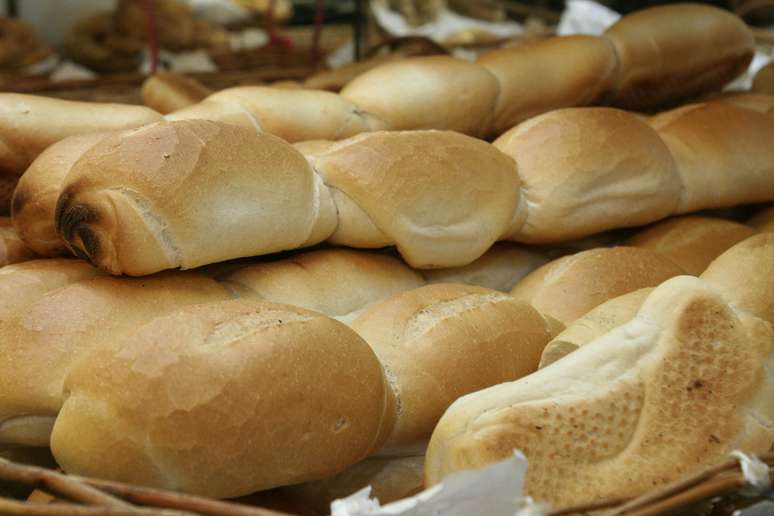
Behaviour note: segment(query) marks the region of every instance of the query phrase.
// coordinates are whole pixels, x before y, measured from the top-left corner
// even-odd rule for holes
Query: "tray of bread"
[[[754,55],[753,33],[737,16],[715,7],[678,3],[627,14],[600,35],[559,36],[483,53],[475,62],[442,54],[386,60],[350,74],[344,88],[314,89],[302,83],[214,89],[177,75],[153,75],[143,86],[144,105],[75,101],[21,93],[0,93],[0,198],[9,215],[0,224],[0,514],[336,514],[636,514],[765,514],[771,493],[774,429],[774,98],[764,68],[752,91],[718,92],[747,69]]]

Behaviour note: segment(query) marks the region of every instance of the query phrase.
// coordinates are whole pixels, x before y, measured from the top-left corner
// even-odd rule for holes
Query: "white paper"
[[[751,63],[746,72],[724,87],[725,91],[750,90],[755,75],[759,70],[772,61],[772,56],[759,51],[757,51]]]
[[[218,25],[227,25],[250,20],[251,16],[248,10],[228,0],[186,0],[197,17]]]
[[[412,497],[397,501],[381,507],[377,500],[370,498],[371,487],[367,487],[346,498],[334,501],[331,505],[331,516],[387,516],[391,515],[412,516],[468,516],[478,514],[490,516],[540,516],[546,513],[547,508],[533,503],[529,497],[522,496],[523,486],[527,468],[527,460],[521,452],[515,451],[512,457],[479,470],[463,471],[447,476],[443,482]]]
[[[568,0],[564,11],[557,27],[557,34],[561,36],[576,34],[583,34],[598,35],[602,33],[619,19],[620,15],[616,12],[592,0]]]

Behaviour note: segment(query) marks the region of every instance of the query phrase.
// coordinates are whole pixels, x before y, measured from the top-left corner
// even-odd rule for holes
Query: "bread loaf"
[[[691,216],[684,216],[669,219],[649,226],[626,240],[625,245],[647,249],[665,256],[681,267],[687,274],[700,275],[716,257],[737,243],[755,234],[755,230],[745,225],[718,218]]]
[[[546,345],[541,356],[539,368],[546,367],[588,343],[633,319],[647,297],[652,291],[654,287],[647,287],[613,298],[597,306],[571,323],[560,333]]]
[[[717,90],[746,69],[754,54],[754,39],[751,31],[739,17],[713,6],[696,4],[679,4],[649,8],[624,16],[603,34],[612,41],[619,59],[619,68],[612,98],[616,105],[628,109],[651,109],[681,101],[709,91]]]
[[[453,401],[464,394],[492,385],[521,377],[535,370],[544,345],[552,338],[552,324],[533,308],[502,293],[477,287],[438,283],[395,295],[370,307],[352,323],[352,328],[368,342],[382,363],[396,400],[397,415],[394,427],[386,443],[387,447],[402,447],[427,439],[440,416]]]
[[[336,227],[336,212],[328,192],[304,158],[289,145],[274,136],[256,133],[233,126],[204,121],[185,121],[157,124],[109,136],[98,143],[79,160],[69,174],[58,202],[56,217],[57,231],[75,253],[90,260],[99,267],[114,274],[144,275],[168,268],[189,268],[233,258],[302,247],[325,239]]]
[[[774,190],[774,148],[771,144],[774,139],[774,117],[723,102],[711,102],[686,106],[654,116],[650,122],[664,141],[674,157],[683,187],[678,212],[683,213],[710,208],[721,208],[742,204],[769,201]]]
[[[367,112],[373,113],[386,122],[390,130],[430,129],[451,130],[474,136],[483,137],[489,134],[493,118],[494,108],[500,88],[497,78],[485,68],[469,62],[447,56],[431,56],[410,58],[380,66],[357,77],[343,88],[341,96]]]
[[[679,198],[681,187],[675,164],[667,148],[653,130],[632,114],[608,108],[570,108],[555,111],[536,117],[513,128],[495,141],[494,146],[516,160],[522,184],[522,194],[528,206],[524,223],[512,225],[508,239],[533,243],[561,242],[619,227],[637,226],[658,220],[674,212]]]
[[[741,107],[768,114],[774,115],[774,93],[770,94],[743,92],[726,92],[710,97],[707,101],[729,103]]]
[[[68,137],[50,146],[37,157],[21,177],[14,193],[12,208],[13,225],[20,239],[31,249],[41,256],[57,256],[70,254],[68,248],[56,232],[54,223],[56,204],[66,177],[72,167],[81,156],[105,136],[102,132]]]
[[[28,95],[8,93],[1,93],[0,98],[0,172],[20,175],[45,148],[58,141],[72,135],[115,130],[137,127],[160,120],[161,115],[150,109],[142,106],[72,101]]]
[[[746,239],[732,247],[715,259],[700,277],[716,288],[734,305],[750,312],[761,318],[774,324],[774,233],[762,233]]]
[[[51,444],[56,459],[66,472],[221,497],[234,497],[267,488],[329,476],[358,461],[378,447],[390,425],[389,391],[380,365],[370,348],[351,329],[322,315],[299,308],[253,300],[240,300],[189,307],[153,321],[111,347],[94,351],[75,366],[65,385],[69,393],[54,427]]]
[[[0,217],[0,267],[11,264],[33,259],[37,256],[20,240],[13,227],[11,221],[8,217]]]
[[[670,278],[684,273],[680,267],[664,256],[648,250],[631,247],[616,247],[589,250],[557,259],[546,264],[531,273],[515,286],[511,293],[517,299],[528,303],[540,312],[550,316],[568,325],[595,307],[608,300],[638,289],[656,286]]]
[[[185,108],[202,100],[213,92],[193,78],[172,72],[155,73],[143,82],[141,92],[144,104],[162,114],[167,114]]]
[[[610,41],[600,37],[580,35],[551,38],[486,52],[477,59],[477,63],[494,74],[499,81],[500,91],[496,104],[492,134],[496,136],[505,132],[524,120],[558,108],[588,105],[599,101],[612,86],[617,70],[617,57]]]
[[[523,451],[529,461],[524,494],[559,507],[603,500],[633,497],[727,459],[735,448],[750,453],[766,453],[774,441],[774,431],[765,423],[774,419],[774,383],[768,373],[774,365],[772,325],[735,309],[715,291],[697,278],[685,276],[666,281],[650,294],[634,320],[589,343],[562,360],[520,380],[495,386],[460,398],[446,412],[433,433],[426,456],[426,484],[431,487],[450,473],[463,469],[476,469],[512,455],[514,448]]]
[[[758,71],[755,76],[751,87],[752,91],[769,95],[774,95],[774,63],[769,63]]]
[[[148,321],[182,306],[229,298],[227,291],[214,280],[192,273],[166,273],[156,276],[139,279],[96,278],[68,285],[44,295],[11,316],[0,328],[0,443],[47,447],[51,425],[66,396],[63,385],[72,365],[78,358],[91,350],[113,342]]]
[[[425,283],[422,277],[399,260],[390,256],[342,249],[329,249],[300,254],[283,260],[252,265],[239,269],[220,278],[228,285],[232,285],[241,292],[243,297],[248,296],[317,311],[347,322],[355,317],[353,312],[358,312],[370,304],[400,292],[420,287]]]
[[[101,274],[102,272],[83,261],[70,259],[50,259],[46,260],[31,260],[0,268],[0,327],[10,318],[12,314],[23,309],[46,293],[75,282],[91,278]]]
[[[323,91],[300,89],[287,89],[256,86],[242,86],[216,92],[200,102],[167,115],[168,120],[204,119],[238,125],[254,131],[270,133],[290,142],[321,139],[334,140],[346,138],[361,132],[385,129],[386,125],[380,120],[339,95]]]
[[[466,266],[443,269],[433,269],[421,271],[428,283],[458,283],[479,286],[504,292],[508,292],[525,276],[548,260],[544,255],[528,247],[510,243],[502,242],[495,244],[480,258]]]
[[[751,218],[746,223],[761,232],[774,232],[774,206],[769,206],[759,211]]]

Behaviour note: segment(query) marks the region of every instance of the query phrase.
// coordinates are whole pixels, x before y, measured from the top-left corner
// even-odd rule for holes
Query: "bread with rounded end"
[[[103,345],[107,345],[152,319],[183,306],[231,298],[226,289],[213,280],[195,273],[166,272],[159,275],[135,279],[100,277],[71,284],[45,294],[12,315],[0,328],[0,443],[46,447],[51,425],[67,395],[63,382],[79,357]]]
[[[654,224],[640,231],[625,241],[624,245],[651,250],[667,257],[678,265],[687,273],[693,275],[700,275],[716,257],[737,243],[755,234],[756,230],[746,225],[718,218],[697,216],[682,216],[668,219]]]
[[[14,193],[12,205],[12,219],[14,227],[21,240],[31,249],[41,256],[51,256],[70,255],[69,250],[57,233],[54,223],[56,204],[66,177],[77,160],[88,150],[107,135],[101,133],[92,133],[64,138],[50,146],[37,157],[21,177]]]
[[[619,59],[619,68],[611,99],[617,106],[632,110],[652,109],[671,104],[717,89],[745,71],[754,54],[754,40],[752,32],[740,18],[725,10],[707,5],[687,3],[673,5],[652,7],[624,16],[604,32],[604,36],[612,41]]]
[[[516,299],[526,302],[542,313],[551,316],[564,324],[568,325],[595,307],[608,300],[638,289],[655,286],[672,277],[685,274],[681,268],[666,257],[649,250],[631,247],[615,247],[588,250],[554,260],[533,271],[514,287],[511,293]]]
[[[774,407],[770,401],[774,395],[774,331],[771,324],[734,308],[716,291],[698,278],[683,276],[669,280],[653,290],[633,320],[599,337],[558,362],[518,381],[502,384],[462,397],[447,410],[434,431],[426,454],[425,477],[428,487],[436,484],[448,475],[459,470],[480,468],[513,455],[514,448],[523,451],[529,463],[524,486],[524,494],[559,507],[594,502],[603,499],[632,498],[726,460],[732,449],[755,454],[766,453],[774,442]]]
[[[20,175],[45,148],[60,140],[73,135],[124,129],[138,127],[161,120],[162,115],[146,107],[130,105],[73,101],[12,93],[1,93],[0,98],[0,172]]]
[[[403,447],[427,439],[444,410],[458,397],[485,387],[524,376],[536,370],[543,347],[552,337],[552,325],[535,309],[503,293],[478,287],[450,284],[434,284],[398,294],[371,306],[352,323],[352,328],[368,342],[382,363],[396,400],[396,421],[386,443],[387,447]]]
[[[213,92],[192,77],[172,72],[162,72],[150,76],[142,84],[141,92],[144,104],[162,114],[167,114],[187,107],[201,101]]]
[[[618,65],[615,50],[608,39],[589,35],[576,35],[544,39],[507,48],[498,49],[483,53],[476,62],[496,76],[500,85],[500,92],[497,99],[492,134],[497,135],[502,134],[524,120],[552,110],[566,107],[590,105],[601,100],[613,84]]]
[[[51,446],[58,463],[70,474],[86,475],[216,497],[233,497],[268,488],[316,479],[338,473],[377,449],[390,426],[389,391],[381,366],[368,345],[348,327],[320,314],[295,307],[253,300],[239,300],[188,307],[152,321],[112,346],[92,352],[76,365],[65,382],[68,394],[53,430]]]
[[[611,108],[569,108],[557,110],[530,119],[502,135],[494,143],[495,147],[516,161],[526,208],[526,218],[512,225],[508,239],[531,243],[545,243],[566,241],[615,228],[641,225],[658,220],[673,213],[679,198],[681,186],[673,158],[661,139],[648,125],[632,114]]]
[[[358,133],[389,128],[383,121],[362,109],[346,99],[334,93],[316,90],[276,88],[261,86],[240,86],[216,92],[200,102],[166,115],[167,120],[181,120],[202,119],[233,124],[255,131],[269,133],[291,142],[322,139],[333,140],[343,139]]]

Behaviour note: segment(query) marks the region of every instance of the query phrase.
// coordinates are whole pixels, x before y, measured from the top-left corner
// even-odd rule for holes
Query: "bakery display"
[[[560,511],[613,498],[610,508],[718,466],[735,449],[754,456],[773,450],[774,235],[771,231],[774,176],[774,97],[756,91],[716,91],[747,67],[754,49],[752,33],[737,17],[714,7],[680,4],[625,15],[602,34],[547,37],[461,57],[394,54],[308,79],[293,75],[254,84],[246,75],[199,82],[174,72],[151,75],[142,85],[143,106],[70,101],[11,93],[0,94],[0,208],[7,197],[12,218],[0,218],[0,453],[21,460],[49,452],[63,473],[50,485],[36,480],[31,502],[70,497],[51,485],[93,477],[135,487],[100,486],[136,503],[138,486],[179,492],[146,491],[156,503],[187,512],[228,513],[226,497],[296,513],[329,512],[328,503],[370,485],[383,504],[435,486],[457,471],[483,468],[521,451],[527,459],[525,494]],[[222,37],[198,24],[190,9],[171,0],[158,3],[157,23],[178,29],[160,35],[166,48],[219,47]],[[135,41],[149,33],[149,3],[121,0],[107,27],[90,36],[95,51],[116,45],[116,33]],[[0,461],[0,478],[40,478]],[[271,45],[282,45],[268,14]],[[140,76],[132,92],[140,102]]]

